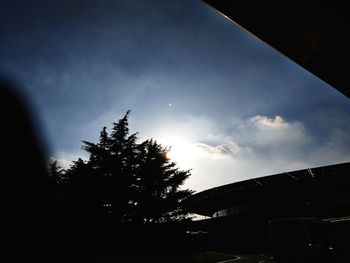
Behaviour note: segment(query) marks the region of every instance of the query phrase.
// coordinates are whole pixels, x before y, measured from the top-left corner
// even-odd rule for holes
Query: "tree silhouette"
[[[56,160],[49,164],[48,171],[48,175],[53,179],[54,179],[57,184],[60,184],[64,182],[65,180],[65,171],[57,164],[57,160]]]
[[[182,171],[177,168],[175,163],[170,161],[167,156],[168,148],[164,148],[154,140],[148,140],[140,145],[140,165],[138,168],[136,176],[137,181],[138,199],[136,203],[137,211],[142,219],[146,222],[162,222],[182,218],[185,213],[184,212],[179,202],[192,193],[190,190],[180,190],[179,187],[190,175],[190,171]]]
[[[130,135],[128,118],[130,111],[128,111],[122,119],[114,123],[110,135],[105,127],[101,130],[98,144],[84,141],[83,149],[89,153],[89,158],[86,162],[79,158],[66,172],[57,177],[68,178],[68,183],[72,186],[74,213],[78,215],[88,215],[96,217],[103,216],[109,216],[121,223],[128,222],[156,223],[165,222],[187,218],[189,214],[182,208],[181,201],[194,192],[187,189],[183,190],[179,188],[190,175],[190,171],[179,170],[174,162],[171,162],[167,156],[169,149],[160,145],[153,139],[138,143],[137,132]],[[56,161],[51,166],[52,171],[59,173]]]

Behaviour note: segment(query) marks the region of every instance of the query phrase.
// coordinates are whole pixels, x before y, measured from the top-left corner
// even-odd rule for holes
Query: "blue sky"
[[[131,110],[130,124],[133,132],[139,131],[140,140],[153,138],[165,145],[172,145],[172,158],[184,169],[192,168],[192,175],[185,185],[197,191],[245,179],[298,169],[350,161],[350,101],[334,89],[285,57],[226,19],[210,7],[198,0],[160,1],[91,1],[32,1],[6,0],[0,2],[0,71],[15,80],[33,105],[48,146],[49,157],[58,158],[62,166],[67,167],[72,160],[84,155],[81,140],[95,141],[102,126],[109,126],[123,116],[127,110]]]

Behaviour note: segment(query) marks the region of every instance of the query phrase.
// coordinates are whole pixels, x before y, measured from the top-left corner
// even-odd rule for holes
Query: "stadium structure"
[[[209,217],[238,216],[251,214],[263,216],[270,218],[293,216],[316,216],[322,218],[327,218],[348,216],[350,211],[350,162],[333,165],[282,173],[243,181],[217,187],[206,190],[193,195],[189,201],[192,212]]]
[[[205,216],[208,218],[194,222],[191,231],[201,233],[207,233],[206,244],[211,248],[238,253],[266,253],[269,249],[268,222],[273,219],[290,218],[308,218],[313,217],[330,223],[333,234],[333,239],[343,247],[348,247],[349,238],[345,231],[350,231],[350,162],[282,173],[233,183],[209,189],[192,195],[186,202],[188,209],[193,213]]]

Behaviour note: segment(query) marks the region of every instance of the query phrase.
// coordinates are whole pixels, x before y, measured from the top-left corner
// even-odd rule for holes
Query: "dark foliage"
[[[112,217],[114,222],[127,223],[155,223],[175,221],[188,218],[188,213],[182,206],[181,201],[193,193],[190,189],[183,190],[179,188],[190,175],[190,171],[179,170],[174,162],[170,161],[167,155],[169,148],[164,147],[152,139],[138,143],[137,133],[130,134],[128,124],[129,110],[125,116],[113,125],[110,135],[105,127],[101,130],[99,142],[95,143],[84,141],[83,149],[89,153],[89,158],[86,162],[79,158],[67,171],[60,170],[56,161],[50,165],[50,175],[56,178],[57,187],[69,192],[70,204],[66,209],[66,213],[71,213],[76,216],[91,217]]]

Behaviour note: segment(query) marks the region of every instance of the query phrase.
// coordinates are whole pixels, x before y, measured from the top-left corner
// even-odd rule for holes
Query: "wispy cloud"
[[[303,124],[298,121],[289,121],[278,115],[273,117],[257,115],[245,120],[241,126],[236,130],[236,134],[235,136],[240,144],[247,145],[253,152],[262,157],[267,157],[269,158],[274,157],[277,159],[282,156],[289,158],[299,158],[293,153],[297,152],[300,153],[302,152],[313,143],[313,139]]]
[[[289,127],[289,123],[284,120],[281,116],[275,116],[274,118],[270,118],[266,116],[257,115],[257,116],[252,117],[247,121],[250,123],[262,129],[284,129]]]
[[[242,150],[238,145],[233,142],[230,142],[230,143],[223,145],[212,146],[204,143],[196,143],[195,145],[200,148],[206,152],[210,154],[217,155],[221,155],[235,157],[239,156]]]
[[[263,156],[270,152],[283,152],[285,148],[290,151],[294,150],[298,147],[302,147],[312,142],[312,140],[303,124],[297,121],[289,122],[280,116],[271,117],[259,115],[257,115],[245,120],[241,120],[237,127],[228,127],[229,132],[226,131],[216,132],[215,135],[208,136],[201,141],[197,142],[197,146],[209,153],[217,155],[217,154],[228,155],[235,158],[244,156],[259,155]]]

